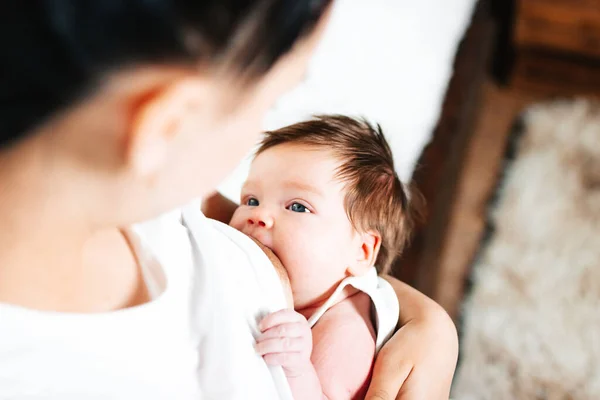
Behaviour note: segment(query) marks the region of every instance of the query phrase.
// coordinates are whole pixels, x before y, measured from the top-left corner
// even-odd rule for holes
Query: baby
[[[387,272],[407,241],[412,224],[412,212],[407,192],[396,175],[391,151],[379,127],[375,128],[366,122],[342,116],[323,116],[266,134],[251,165],[249,176],[242,189],[241,202],[229,224],[267,247],[280,259],[288,274],[292,292],[294,309],[284,310],[269,315],[260,322],[261,335],[257,342],[257,350],[269,365],[282,365],[295,399],[344,399],[365,398],[376,352],[394,330],[398,317],[398,301],[391,287],[376,274]]]

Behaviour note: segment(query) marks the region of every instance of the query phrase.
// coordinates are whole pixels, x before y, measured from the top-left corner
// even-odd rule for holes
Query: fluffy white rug
[[[490,220],[491,234],[484,244],[473,271],[473,289],[464,306],[464,320],[460,362],[452,396],[457,400],[472,400],[534,399],[539,400],[600,399],[600,105],[580,100],[573,102],[559,102],[534,106],[524,114],[522,135],[518,141],[514,158],[506,164],[504,178],[491,210]]]

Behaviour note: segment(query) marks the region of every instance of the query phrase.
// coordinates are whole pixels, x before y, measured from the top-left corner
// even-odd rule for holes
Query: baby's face
[[[242,189],[241,202],[231,221],[232,226],[266,245],[280,258],[289,275],[296,309],[301,309],[318,303],[328,297],[340,281],[347,276],[348,270],[356,261],[361,246],[360,237],[353,228],[347,216],[344,206],[345,186],[335,178],[335,171],[339,164],[330,152],[299,145],[284,144],[276,146],[262,153],[253,161],[247,181]]]

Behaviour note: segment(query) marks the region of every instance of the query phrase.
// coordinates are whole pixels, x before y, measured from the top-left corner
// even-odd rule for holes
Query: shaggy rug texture
[[[452,395],[455,400],[474,400],[533,399],[537,400],[600,399],[600,105],[583,100],[542,104],[531,107],[523,115],[506,157],[503,176],[490,207],[488,222],[489,229],[473,268],[472,287],[464,305],[460,359]]]

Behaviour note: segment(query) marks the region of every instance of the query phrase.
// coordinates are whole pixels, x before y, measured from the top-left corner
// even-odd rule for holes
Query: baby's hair
[[[349,219],[356,230],[362,232],[373,230],[381,234],[381,244],[376,261],[376,266],[379,273],[388,273],[394,262],[407,245],[415,224],[421,214],[420,196],[416,190],[406,188],[395,173],[393,155],[380,126],[374,126],[365,120],[339,115],[320,115],[310,120],[298,123],[273,131],[267,131],[257,151],[257,155],[275,146],[283,144],[297,144],[330,151],[341,162],[336,172],[337,177],[346,184],[345,207]]]

